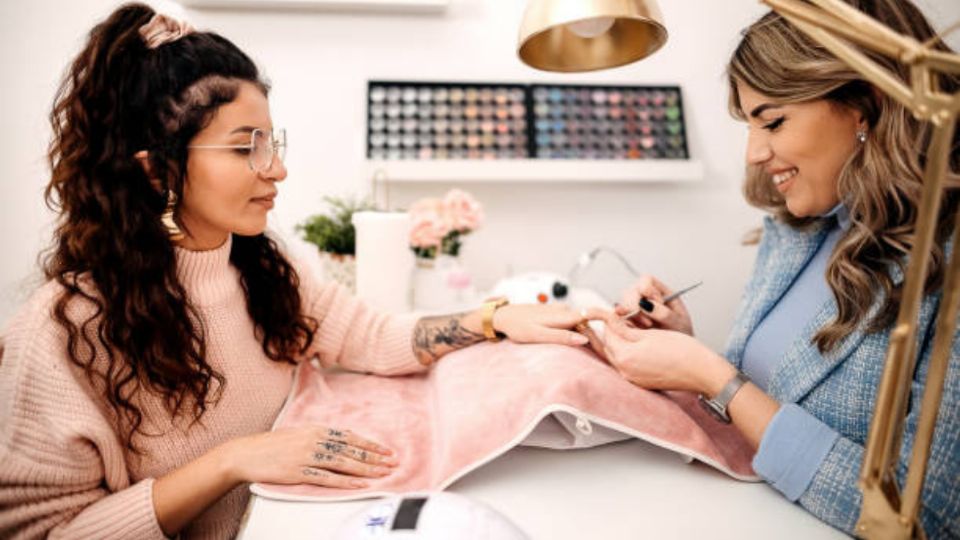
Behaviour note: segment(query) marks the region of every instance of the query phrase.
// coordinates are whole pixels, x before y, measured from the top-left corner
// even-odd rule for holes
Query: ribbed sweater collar
[[[201,251],[193,251],[175,246],[178,276],[190,299],[196,305],[210,305],[222,303],[227,300],[238,290],[240,286],[236,270],[230,264],[230,255],[232,243],[232,235],[219,247],[211,250]]]

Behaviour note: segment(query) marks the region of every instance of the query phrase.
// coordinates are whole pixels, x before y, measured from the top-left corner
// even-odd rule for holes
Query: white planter
[[[413,306],[416,311],[442,311],[457,310],[473,303],[475,294],[471,275],[463,268],[459,258],[447,255],[441,255],[434,259],[417,258],[413,274]]]
[[[336,281],[348,289],[352,294],[356,294],[356,261],[354,255],[344,255],[321,251],[320,256],[325,274],[327,279]]]

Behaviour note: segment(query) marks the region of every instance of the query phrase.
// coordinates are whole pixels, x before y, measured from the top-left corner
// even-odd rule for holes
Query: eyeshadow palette
[[[524,158],[529,157],[526,94],[525,87],[517,85],[469,84],[385,83],[370,82],[368,92],[368,157],[372,159],[495,159]]]
[[[368,85],[367,157],[376,160],[414,159],[422,160],[465,159],[687,159],[688,155],[680,90],[676,87],[643,87],[438,83],[422,83],[371,81]]]
[[[538,86],[532,87],[535,154],[536,158],[587,159],[646,159],[653,158],[684,159],[688,158],[679,88],[600,87],[596,86]]]

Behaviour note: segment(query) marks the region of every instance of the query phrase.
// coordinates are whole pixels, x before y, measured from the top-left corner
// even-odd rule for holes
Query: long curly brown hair
[[[914,118],[904,106],[877,90],[858,73],[772,11],[747,28],[727,67],[731,114],[745,120],[737,89],[737,80],[783,104],[825,99],[838,106],[859,111],[867,121],[869,137],[847,161],[838,180],[838,191],[853,224],[837,244],[829,260],[826,277],[838,308],[838,316],[819,330],[813,339],[822,353],[829,350],[865,320],[876,298],[883,296],[884,302],[865,328],[876,333],[894,323],[902,292],[892,279],[891,268],[902,267],[914,243],[927,146],[931,136],[931,126]],[[944,277],[945,247],[960,205],[960,129],[955,133],[948,170],[947,191],[941,205],[935,243],[924,286],[927,294],[941,288]],[[849,4],[896,31],[924,42],[937,35],[919,10],[907,0],[846,0]],[[797,228],[807,227],[820,218],[799,218],[790,214],[783,199],[762,167],[749,167],[743,191],[750,204],[773,213],[782,221]],[[902,80],[909,80],[909,69],[897,62],[864,49],[864,53]],[[941,89],[950,94],[960,91],[960,76],[947,76],[938,81]],[[933,48],[950,51],[941,41]]]
[[[91,31],[86,45],[73,62],[60,86],[50,118],[54,134],[48,153],[52,176],[44,194],[48,205],[60,214],[53,245],[44,263],[45,275],[63,287],[54,309],[55,320],[67,330],[67,354],[111,404],[126,447],[137,452],[134,438],[145,418],[136,398],[141,391],[157,393],[172,416],[190,415],[195,423],[218,398],[227,380],[207,363],[203,322],[177,276],[175,249],[161,220],[169,191],[182,197],[189,141],[207,124],[218,107],[235,99],[242,80],[256,84],[266,95],[268,88],[251,59],[232,43],[215,33],[196,32],[154,49],[147,49],[137,30],[154,16],[154,10],[139,3],[121,6]],[[318,321],[302,313],[298,274],[269,237],[234,235],[229,261],[239,270],[248,310],[265,353],[274,361],[291,362],[307,349],[317,329]],[[148,150],[152,176],[166,183],[159,191],[133,156],[140,150]],[[71,308],[74,302],[91,302],[95,315],[79,321]],[[96,361],[99,353],[106,361]]]

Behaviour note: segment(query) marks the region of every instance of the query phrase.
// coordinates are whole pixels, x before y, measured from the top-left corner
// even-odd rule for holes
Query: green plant
[[[355,255],[355,229],[352,223],[352,216],[355,212],[373,210],[374,206],[368,200],[357,200],[350,198],[325,197],[324,201],[330,206],[329,213],[314,215],[296,226],[296,230],[302,234],[303,239],[317,246],[319,250],[335,254],[348,255]]]

